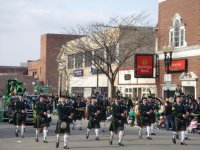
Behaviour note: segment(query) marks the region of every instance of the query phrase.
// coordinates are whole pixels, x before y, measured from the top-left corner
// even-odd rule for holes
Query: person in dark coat
[[[23,95],[19,95],[19,99],[15,102],[14,107],[15,114],[14,115],[14,124],[16,125],[16,129],[15,134],[17,138],[19,135],[19,128],[21,125],[21,137],[24,138],[24,133],[26,118],[26,112],[27,112],[29,107],[28,106],[27,102],[24,99]]]
[[[40,101],[36,102],[35,106],[34,107],[35,115],[34,122],[34,126],[36,134],[35,141],[38,142],[39,142],[38,138],[40,131],[44,130],[43,131],[43,141],[44,143],[48,143],[47,138],[48,129],[49,125],[49,120],[47,114],[50,113],[50,110],[47,109],[46,98],[44,95],[40,95]]]
[[[100,120],[99,116],[100,114],[100,110],[98,110],[98,108],[96,104],[97,100],[93,98],[91,100],[91,105],[90,103],[87,107],[88,119],[88,124],[87,128],[86,139],[90,138],[89,137],[89,133],[90,129],[94,128],[95,130],[96,138],[94,139],[99,140],[100,140],[99,137]]]
[[[175,129],[173,133],[172,141],[175,145],[176,143],[176,136],[180,130],[181,134],[181,143],[179,144],[184,145],[186,145],[185,140],[185,135],[186,125],[187,119],[189,115],[186,110],[184,106],[181,101],[181,97],[177,96],[179,97],[176,97],[176,101],[173,105],[173,113],[175,118],[174,122],[175,120]]]
[[[120,99],[118,98],[116,98],[114,102],[114,104],[113,102],[111,106],[112,112],[112,118],[109,129],[110,133],[110,137],[109,141],[110,145],[112,145],[114,136],[114,133],[118,133],[116,132],[119,131],[119,138],[118,145],[120,146],[124,146],[124,144],[122,142],[122,138],[124,135],[124,124],[126,123],[126,119],[123,107],[121,103],[120,104]]]
[[[65,96],[61,96],[60,98],[60,102],[57,107],[58,117],[58,119],[56,128],[55,133],[57,133],[57,137],[56,148],[60,147],[59,146],[60,138],[60,134],[63,134],[64,144],[64,149],[69,149],[69,147],[67,145],[70,132],[70,121],[73,117],[73,111],[70,106],[69,108],[65,101]]]

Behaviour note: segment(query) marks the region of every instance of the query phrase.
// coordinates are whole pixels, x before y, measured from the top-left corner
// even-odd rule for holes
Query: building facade
[[[72,53],[67,52],[66,48],[63,47],[58,58],[58,63],[60,60],[60,69],[59,83],[60,91],[66,90],[73,94],[85,97],[91,96],[91,93],[95,93],[97,91],[103,93],[108,96],[110,95],[110,82],[107,76],[92,65],[94,64],[91,62],[96,60],[92,59],[87,59],[87,57],[83,58],[79,54],[76,49],[72,49]],[[134,65],[134,55],[130,56],[119,70],[117,74],[116,79],[114,83],[115,88],[119,89],[123,96],[134,98],[149,95],[149,90],[151,90],[155,96],[157,90],[156,89],[155,78],[147,79],[134,79],[134,69],[132,69]],[[123,40],[120,41],[113,54],[117,56],[115,61],[122,56],[117,54],[125,55],[126,51],[122,52],[125,48],[131,50],[133,45],[133,51],[136,53],[144,53],[153,54],[155,49],[155,39],[152,34],[148,34],[149,36],[145,36],[147,42],[149,42],[145,48],[145,46],[138,48],[134,49],[134,44],[125,44],[131,41],[135,40],[136,44],[137,37],[136,33],[143,32],[143,33],[147,32],[152,33],[153,29],[150,27],[146,28],[142,27],[132,28],[125,28]],[[106,51],[100,48],[94,48],[92,53],[93,57],[97,53],[106,58],[107,54]],[[128,82],[124,80],[124,76],[126,71],[130,72],[131,78]],[[116,65],[114,62],[112,67],[116,69]],[[123,28],[119,28],[119,30],[124,30]],[[134,43],[133,41],[129,43]],[[64,63],[64,66],[61,65]],[[88,39],[85,41],[89,41]],[[69,43],[66,44],[70,45]]]
[[[7,94],[7,92],[6,85],[8,80],[17,80],[21,82],[23,82],[24,87],[26,88],[26,92],[30,94],[34,92],[34,91],[32,84],[33,80],[34,82],[34,78],[32,76],[28,76],[27,73],[28,73],[28,69],[27,67],[15,66],[0,66],[0,96]]]
[[[158,24],[156,29],[157,33],[157,45],[156,49],[160,59],[159,64],[160,68],[159,72],[160,76],[156,80],[158,92],[158,95],[162,97],[173,97],[176,90],[179,90],[186,94],[192,95],[196,98],[200,97],[200,83],[198,79],[200,76],[200,65],[199,61],[200,57],[200,21],[200,0],[159,0],[159,11]],[[171,53],[172,59],[170,60],[169,49],[173,48]],[[165,45],[169,45],[170,46],[166,49]],[[166,55],[162,52],[164,51]]]
[[[43,34],[45,35],[41,35],[40,55],[40,59],[38,60],[33,61],[29,60],[28,63],[28,73],[31,77],[32,76],[37,80],[44,86],[45,86],[49,88],[49,92],[52,93],[57,94],[58,92],[58,73],[59,75],[58,66],[57,57],[62,46],[64,44],[68,41],[69,41],[78,37],[80,37],[75,35],[57,34]]]

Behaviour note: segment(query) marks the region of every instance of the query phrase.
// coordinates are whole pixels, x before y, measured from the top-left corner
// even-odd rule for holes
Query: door
[[[194,97],[195,95],[195,88],[192,86],[184,86],[183,89],[185,95],[190,95]]]

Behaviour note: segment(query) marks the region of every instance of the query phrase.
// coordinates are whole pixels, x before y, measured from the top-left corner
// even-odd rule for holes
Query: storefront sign
[[[187,59],[182,59],[180,60],[172,60],[172,63],[170,67],[169,68],[169,72],[183,72],[187,70]]]
[[[153,60],[154,56],[153,54],[136,54],[135,57],[135,77],[138,78],[153,78],[153,72],[154,58]]]
[[[97,68],[92,68],[91,66],[90,71],[92,74],[97,74],[97,72],[98,70],[98,73],[102,73],[102,71],[101,70]]]
[[[75,77],[82,76],[83,76],[83,69],[77,69],[79,70],[74,70],[73,73]]]

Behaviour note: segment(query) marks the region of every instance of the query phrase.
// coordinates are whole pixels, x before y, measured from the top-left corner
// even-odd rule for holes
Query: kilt
[[[13,119],[14,125],[21,125],[26,123],[26,113],[16,112],[14,115]]]
[[[175,130],[176,132],[181,131],[185,131],[186,129],[186,124],[187,126],[186,121],[185,119],[180,119],[182,118],[175,117]]]
[[[62,130],[61,125],[63,121],[59,120],[57,122],[55,133],[60,134],[61,133],[65,134],[63,133],[70,133],[70,123],[66,121],[64,121],[67,125],[65,129],[63,129]]]
[[[95,128],[96,129],[100,128],[100,122],[99,117],[93,117],[89,116],[89,119],[87,128],[90,129]]]
[[[43,117],[39,115],[37,115],[34,119],[34,128],[40,128],[45,127],[49,127],[49,119],[47,117]]]
[[[115,131],[113,132],[122,131],[124,130],[124,127],[125,121],[122,119],[113,118],[110,124],[109,131]]]

